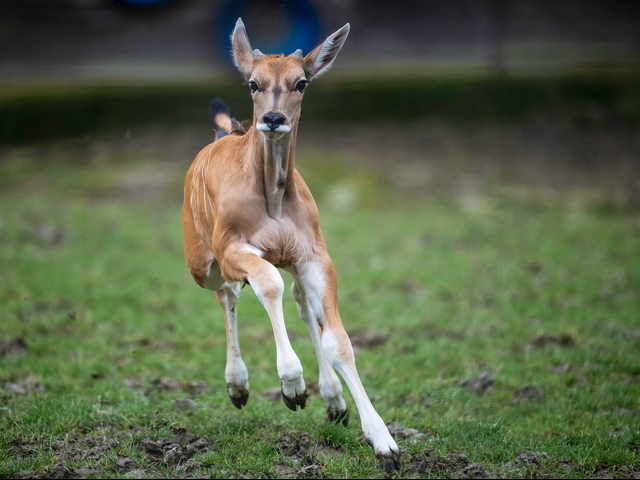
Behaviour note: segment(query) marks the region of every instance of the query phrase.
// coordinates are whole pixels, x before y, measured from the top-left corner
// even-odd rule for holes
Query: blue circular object
[[[278,39],[270,44],[260,45],[252,43],[252,47],[260,49],[264,54],[281,53],[287,55],[292,53],[297,49],[301,49],[306,54],[318,45],[320,38],[321,24],[318,11],[313,3],[308,0],[280,0],[280,5],[285,9],[288,19],[288,32]],[[250,10],[252,0],[228,0],[219,9],[215,23],[214,41],[221,54],[230,61],[229,54],[232,48],[230,36],[239,17],[247,17],[246,13]],[[251,42],[251,27],[247,24],[248,35]]]

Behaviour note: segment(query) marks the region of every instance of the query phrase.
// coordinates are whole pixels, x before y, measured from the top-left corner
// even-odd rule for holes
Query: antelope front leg
[[[316,261],[306,265],[299,266],[297,270],[300,274],[300,281],[304,287],[313,310],[313,304],[317,302],[317,309],[322,315],[316,319],[322,329],[321,343],[324,354],[329,362],[342,376],[351,392],[361,418],[362,429],[367,442],[372,446],[384,469],[390,473],[400,467],[400,451],[396,443],[391,436],[383,420],[376,411],[367,395],[357,372],[353,350],[349,337],[345,331],[340,318],[337,302],[337,280],[334,268],[329,257],[325,254]]]
[[[248,372],[245,364],[241,357],[238,339],[236,306],[239,298],[240,290],[240,283],[236,282],[233,283],[225,282],[220,289],[216,291],[217,297],[223,311],[226,325],[227,345],[227,361],[225,371],[225,377],[227,384],[227,391],[234,406],[240,409],[246,404],[249,396],[249,391]]]
[[[306,406],[306,400],[308,396],[302,374],[302,366],[290,343],[285,326],[282,305],[282,299],[284,291],[284,283],[276,267],[255,254],[238,249],[234,252],[226,254],[221,265],[224,276],[235,281],[246,281],[250,284],[259,300],[265,308],[271,321],[275,339],[277,352],[277,369],[281,382],[281,388],[283,400],[286,406],[295,412],[299,405],[303,410]]]

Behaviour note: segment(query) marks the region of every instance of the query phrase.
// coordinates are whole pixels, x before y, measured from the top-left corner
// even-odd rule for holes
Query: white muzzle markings
[[[256,125],[257,130],[268,133],[270,132],[287,133],[291,131],[291,126],[287,125],[280,125],[276,127],[277,128],[273,130],[265,123],[258,122]]]

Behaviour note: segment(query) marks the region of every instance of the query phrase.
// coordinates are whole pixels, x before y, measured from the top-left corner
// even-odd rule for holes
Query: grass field
[[[490,192],[468,200],[451,196],[420,196],[388,186],[379,173],[337,160],[328,151],[300,151],[298,164],[318,200],[324,234],[339,275],[342,318],[358,349],[356,357],[363,382],[380,414],[392,427],[405,456],[398,478],[496,478],[640,478],[640,218],[636,212],[510,197]],[[182,179],[190,161],[153,163],[159,149],[113,152],[96,140],[82,147],[69,143],[11,150],[0,165],[0,477],[132,477],[273,478],[278,477],[383,478],[370,447],[362,440],[358,415],[348,392],[351,426],[326,425],[323,402],[314,386],[318,374],[312,345],[290,295],[285,298],[285,314],[292,343],[302,362],[311,394],[306,410],[293,413],[272,392],[280,386],[276,371],[274,342],[268,317],[248,286],[239,303],[240,342],[253,390],[247,407],[239,412],[229,401],[224,380],[225,336],[222,316],[213,293],[202,290],[191,280],[183,260],[180,219]]]

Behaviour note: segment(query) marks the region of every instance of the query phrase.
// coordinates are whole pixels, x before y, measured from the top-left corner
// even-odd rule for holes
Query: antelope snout
[[[257,123],[257,129],[264,132],[281,132],[285,133],[291,131],[291,126],[286,125],[286,120],[285,116],[279,113],[275,112],[267,112],[261,119],[259,123]]]

